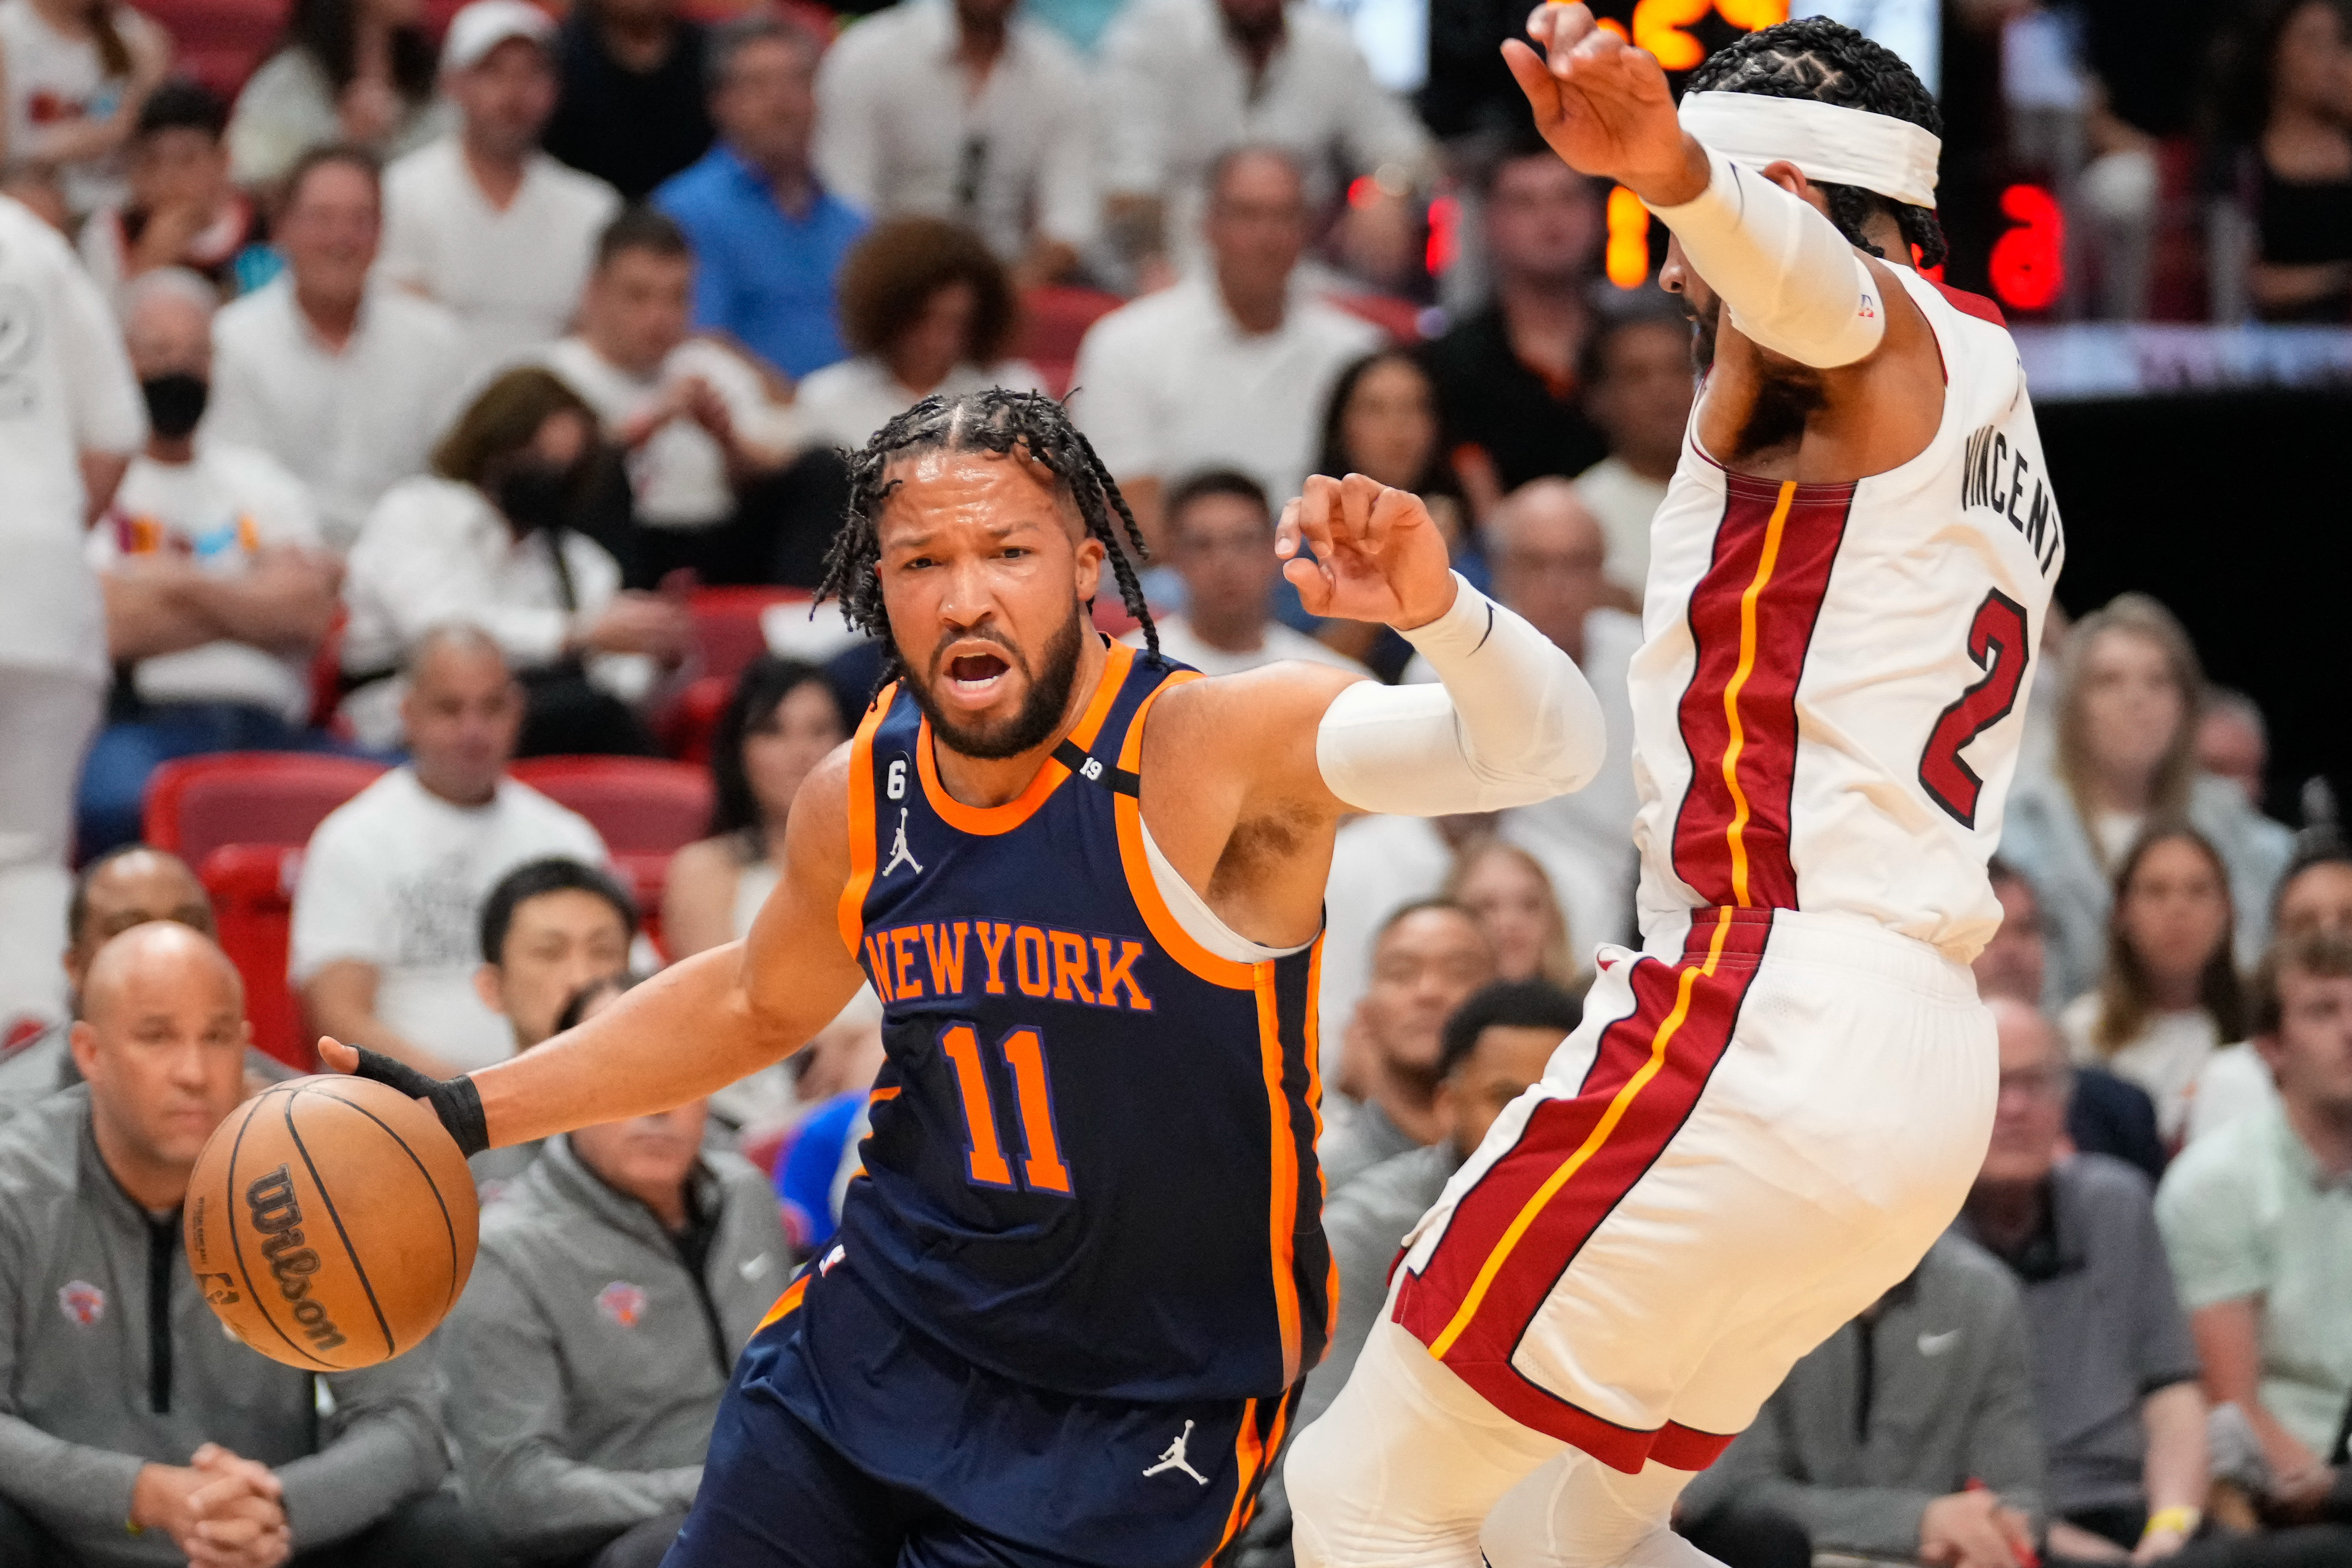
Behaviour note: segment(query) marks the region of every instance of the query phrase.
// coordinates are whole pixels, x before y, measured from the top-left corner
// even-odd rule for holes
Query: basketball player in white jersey
[[[1985,874],[2015,763],[2028,671],[2063,548],[2017,353],[1993,307],[1922,278],[1943,248],[1932,214],[1940,116],[1901,59],[1838,23],[1812,17],[1748,36],[1695,71],[1678,112],[1656,60],[1597,26],[1582,5],[1552,5],[1506,51],[1549,142],[1575,168],[1629,186],[1673,232],[1662,282],[1687,300],[1705,379],[1676,477],[1654,523],[1643,647],[1632,668],[1643,952],[1604,949],[1584,1021],[1411,1236],[1382,1320],[1339,1401],[1297,1444],[1286,1471],[1300,1563],[1356,1568],[1549,1564],[1665,1567],[1709,1561],[1667,1528],[1674,1499],[1749,1422],[1794,1362],[1904,1278],[1958,1211],[1987,1144],[1998,1083],[1994,1034],[1967,966],[2000,919]],[[1970,1549],[1989,1561],[2021,1544],[2016,1521],[1987,1497]]]

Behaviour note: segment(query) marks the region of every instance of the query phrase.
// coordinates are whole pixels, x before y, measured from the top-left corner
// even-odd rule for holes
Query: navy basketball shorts
[[[698,1498],[663,1568],[1192,1568],[1218,1562],[1236,1542],[1288,1429],[1297,1389],[1276,1398],[1144,1405],[1051,1394],[975,1367],[897,1318],[844,1266],[791,1289],[743,1352],[719,1412]]]

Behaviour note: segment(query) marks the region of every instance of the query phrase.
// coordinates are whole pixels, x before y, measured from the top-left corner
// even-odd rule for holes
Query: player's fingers
[[[1283,574],[1297,591],[1303,607],[1310,614],[1320,616],[1327,613],[1332,595],[1332,586],[1322,567],[1316,562],[1301,559],[1289,561],[1283,566]]]
[[[1287,561],[1297,553],[1300,536],[1298,515],[1302,503],[1298,498],[1294,498],[1284,506],[1277,523],[1276,551],[1278,560]]]
[[[318,1052],[323,1065],[333,1072],[349,1075],[357,1073],[359,1063],[358,1054],[354,1048],[322,1035],[318,1043]]]
[[[1583,4],[1553,4],[1543,8],[1550,14],[1547,43],[1548,65],[1556,72],[1563,69],[1574,51],[1597,30],[1592,14]]]
[[[1297,517],[1300,531],[1306,542],[1318,557],[1328,555],[1333,546],[1339,498],[1339,482],[1326,476],[1307,476],[1303,487]]]
[[[1346,538],[1360,548],[1369,548],[1373,542],[1372,510],[1382,489],[1379,482],[1359,473],[1349,473],[1339,483],[1339,510]]]
[[[1549,72],[1543,57],[1528,45],[1517,39],[1507,39],[1501,47],[1507,67],[1538,114],[1539,123],[1559,114],[1558,82]]]

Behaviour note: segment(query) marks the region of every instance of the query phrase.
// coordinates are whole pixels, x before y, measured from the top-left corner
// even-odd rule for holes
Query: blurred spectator
[[[2168,1161],[2167,1148],[2158,1131],[2154,1102],[2147,1091],[2101,1068],[2080,1066],[2073,1068],[2066,1113],[2066,1134],[2077,1152],[2112,1156],[2137,1167],[2153,1182],[2160,1180]],[[2030,882],[1997,857],[1988,867],[1988,878],[2003,911],[2000,926],[1972,964],[1980,997],[2018,999],[2046,1014],[2045,956],[2038,900]],[[2191,1097],[2192,1124],[2197,1101]]]
[[[715,337],[689,336],[695,258],[683,230],[666,214],[639,205],[614,218],[598,237],[577,333],[546,348],[537,358],[596,410],[607,440],[622,453],[634,525],[625,542],[624,575],[633,584],[651,585],[680,567],[692,569],[705,585],[768,582],[778,569],[779,531],[830,536],[840,509],[825,506],[809,458],[794,461],[805,441],[803,416],[772,372]]]
[[[134,844],[99,855],[84,864],[77,878],[64,928],[67,935],[62,962],[72,1015],[79,1016],[85,973],[100,948],[120,932],[150,921],[176,921],[209,937],[216,934],[211,904],[196,877],[178,857]],[[68,1050],[69,1025],[61,1025],[0,1047],[0,1124],[19,1110],[80,1079]]]
[[[2259,1452],[2252,1457],[2261,1488],[2274,1502],[2294,1505],[2333,1484],[2323,1460],[2337,1441],[2352,1390],[2352,939],[2326,931],[2284,941],[2265,957],[2255,982],[2255,1045],[2275,1075],[2281,1103],[2242,1117],[2190,1145],[2175,1162],[2158,1193],[2157,1214],[2203,1365],[2205,1394],[2217,1406],[2233,1406]],[[2216,1449],[2216,1471],[2231,1474],[2230,1457]]]
[[[1156,618],[1160,649],[1165,655],[1212,675],[1234,674],[1285,660],[1303,660],[1365,673],[1360,666],[1320,642],[1276,620],[1271,610],[1281,565],[1275,553],[1275,521],[1265,493],[1255,480],[1233,468],[1207,468],[1177,482],[1167,499],[1161,558],[1183,582],[1185,611]],[[1139,647],[1144,642],[1139,627],[1123,639]]]
[[[677,0],[583,0],[570,8],[556,47],[562,92],[544,140],[547,152],[566,163],[608,183],[628,202],[641,202],[667,179],[691,165],[708,151],[715,135],[708,102],[705,64],[709,39],[702,25],[680,15]]]
[[[362,149],[378,160],[398,157],[421,146],[449,127],[449,107],[435,98],[436,58],[423,26],[423,0],[295,0],[283,40],[238,93],[227,132],[232,175],[246,188],[271,185],[289,175],[314,149],[339,145]]]
[[[2331,831],[2321,830],[2303,847],[2281,881],[2273,915],[2274,942],[2286,943],[2320,931],[2352,938],[2352,851]],[[2270,1068],[2252,1041],[2243,1041],[2217,1050],[2200,1072],[2190,1101],[2186,1135],[2191,1142],[2249,1112],[2276,1106],[2277,1093]]]
[[[2055,766],[2049,773],[2021,774],[2009,801],[2000,848],[2004,858],[2032,879],[2041,898],[2054,990],[2063,996],[2077,996],[2098,984],[2115,869],[2150,821],[2184,818],[2215,847],[2228,872],[2238,963],[2249,965],[2266,942],[2272,892],[2292,850],[2289,831],[2254,813],[2233,784],[2198,774],[2194,745],[2206,688],[2195,651],[2179,622],[2158,601],[2135,592],[2121,595],[2076,625],[2068,646],[2068,675],[2060,706]]]
[[[585,820],[505,774],[522,720],[523,696],[489,635],[463,626],[432,631],[413,646],[401,708],[411,758],[325,818],[309,842],[293,902],[289,968],[311,1030],[395,1057],[437,1077],[505,1060],[514,1049],[512,1029],[483,1004],[474,984],[480,941],[479,910],[490,889],[514,867],[552,854],[601,865],[607,859],[602,839]]]
[[[1326,924],[1318,1011],[1322,1019],[1323,1070],[1328,1091],[1345,1097],[1366,1088],[1351,1042],[1360,1034],[1358,1003],[1369,988],[1377,935],[1391,918],[1407,906],[1439,897],[1460,853],[1495,831],[1495,814],[1474,814],[1438,818],[1381,815],[1350,817],[1339,824],[1325,894]]]
[[[2352,56],[2345,15],[2332,0],[2285,0],[2260,16],[2259,41],[2242,63],[2249,80],[2241,110],[2242,129],[2252,142],[2257,246],[2247,282],[2258,314],[2270,321],[2344,322],[2352,313]]]
[[[7,563],[0,574],[0,1042],[25,1038],[62,1017],[64,997],[50,957],[68,900],[75,784],[85,750],[102,716],[109,665],[100,586],[84,556],[84,529],[106,506],[146,430],[139,390],[107,306],[59,234],[16,202],[0,197],[0,289],[17,323],[8,377],[17,395],[0,403],[0,541]]]
[[[2231,951],[2231,897],[2224,868],[2211,846],[2191,828],[2155,825],[2123,861],[2110,919],[2108,957],[2099,988],[2078,998],[2059,1016],[2077,1060],[2101,1063],[2147,1091],[2157,1105],[2160,1132],[2175,1147],[2184,1137],[2190,1100],[2200,1073],[2219,1047],[2241,1037],[2246,1023],[2243,986]]]
[[[970,229],[938,217],[913,216],[885,221],[863,237],[848,254],[837,280],[843,336],[856,356],[811,373],[797,388],[796,405],[810,439],[857,450],[888,420],[930,395],[952,398],[994,386],[1039,391],[1044,385],[1034,366],[1003,355],[1017,328],[1020,301],[1006,269]]]
[[[1326,1132],[1318,1150],[1328,1194],[1335,1196],[1352,1180],[1389,1158],[1436,1142],[1442,1131],[1436,1102],[1444,1023],[1473,992],[1494,977],[1495,957],[1475,919],[1459,906],[1439,899],[1413,904],[1390,917],[1373,943],[1370,984],[1358,1008],[1362,1029],[1364,1093],[1349,1116]]]
[[[216,356],[206,438],[266,450],[310,488],[326,541],[339,552],[350,548],[376,502],[394,482],[422,471],[456,391],[465,347],[458,324],[445,309],[397,289],[370,286],[382,226],[378,167],[367,153],[332,147],[302,156],[288,177],[275,237],[288,270],[270,284],[225,307],[215,324]]]
[[[1949,1233],[1937,1241],[1914,1273],[1797,1363],[1747,1430],[1683,1494],[1680,1515],[1685,1534],[1706,1550],[1715,1531],[1732,1531],[1740,1514],[1776,1517],[1801,1525],[1816,1552],[1989,1568],[2032,1563],[2045,1483],[2025,1321],[2010,1271],[1971,1243]]]
[[[715,796],[709,836],[680,849],[670,860],[664,890],[662,929],[665,949],[677,960],[743,937],[782,876],[788,812],[808,773],[850,734],[840,703],[821,668],[765,654],[744,669],[711,737],[710,761]]]
[[[659,186],[654,200],[689,234],[697,258],[696,325],[725,331],[794,379],[846,356],[835,322],[835,279],[846,255],[866,226],[865,218],[822,185],[811,162],[818,44],[799,26],[757,11],[729,22],[712,36],[707,51],[710,110],[719,140],[698,162]]]
[[[575,994],[594,983],[625,973],[639,921],[634,900],[607,870],[578,859],[553,855],[524,862],[500,878],[483,901],[479,923],[480,968],[474,973],[475,990],[485,1005],[508,1022],[516,1055],[534,1047],[559,1033],[559,1020]]]
[[[1689,322],[1673,297],[1647,288],[1632,296],[1620,297],[1601,311],[1583,349],[1580,374],[1588,416],[1606,435],[1611,454],[1575,478],[1577,492],[1598,519],[1608,540],[1608,575],[1620,606],[1639,613],[1648,572],[1651,523],[1680,459],[1696,389]]]
[[[128,195],[125,203],[100,207],[82,226],[78,249],[91,276],[120,310],[124,284],[158,268],[181,267],[203,276],[222,299],[245,291],[247,276],[262,263],[263,223],[256,203],[230,182],[225,140],[227,108],[207,87],[184,78],[163,82],[142,103],[128,147]]]
[[[11,157],[0,163],[0,193],[26,206],[34,216],[70,241],[75,236],[75,216],[68,209],[61,183],[54,167],[37,159]]]
[[[131,137],[145,100],[171,68],[172,38],[143,13],[109,0],[0,0],[0,79],[5,79],[5,148],[9,157],[38,160],[58,172],[68,210],[76,218],[126,197],[121,151]]]
[[[1581,968],[1574,942],[1549,876],[1540,862],[1525,849],[1491,837],[1473,845],[1460,855],[1441,895],[1466,910],[1478,923],[1493,952],[1497,980],[1511,983],[1540,982],[1564,991],[1576,988]]]
[[[530,1562],[590,1568],[656,1568],[694,1500],[719,1404],[738,1355],[788,1279],[792,1256],[763,1176],[741,1158],[704,1150],[705,1103],[698,1100],[667,1112],[587,1127],[548,1140],[537,1162],[485,1215],[477,1269],[444,1331],[450,1425],[476,1504],[505,1550]],[[602,1010],[618,987],[593,982],[577,1016]]]
[[[2021,1291],[2049,1476],[2050,1554],[2079,1561],[2145,1562],[2174,1554],[2198,1529],[2207,1486],[2200,1365],[2156,1226],[2150,1185],[2142,1173],[2095,1153],[2062,1154],[2071,1078],[2063,1040],[2030,1000],[2002,996],[1990,1003],[2000,1037],[2000,1088],[1990,1147],[1958,1227],[2010,1266]]]
[[[1213,265],[1206,272],[1111,311],[1089,329],[1080,345],[1070,402],[1073,412],[1134,510],[1148,541],[1159,542],[1163,487],[1192,470],[1221,465],[1242,469],[1281,503],[1297,494],[1313,457],[1318,425],[1342,369],[1381,342],[1379,330],[1295,288],[1293,276],[1308,241],[1306,177],[1289,153],[1252,145],[1223,153],[1210,171],[1206,233]],[[1179,85],[1178,61],[1162,58],[1154,66],[1171,89]],[[1143,0],[1121,26],[1152,12],[1161,0]],[[1319,26],[1339,23],[1302,9]]]
[[[0,1295],[13,1304],[0,1324],[0,1542],[12,1563],[68,1561],[94,1565],[273,1563],[335,1544],[335,1563],[488,1564],[493,1555],[452,1494],[434,1490],[447,1468],[431,1362],[414,1355],[362,1372],[314,1373],[262,1358],[224,1332],[179,1254],[183,1197],[200,1150],[245,1094],[243,994],[236,970],[208,938],[176,922],[153,922],[113,939],[89,968],[84,1020],[73,1026],[73,1056],[87,1082],[16,1118],[0,1145]]]
[[[2202,773],[2237,784],[2253,811],[2262,812],[2264,802],[2269,748],[2266,721],[2259,706],[2243,692],[2224,687],[2210,689],[2194,744],[2197,765]]]
[[[1530,133],[1522,133],[1488,169],[1480,195],[1485,250],[1493,285],[1491,303],[1457,322],[1425,352],[1475,512],[1483,520],[1498,499],[1539,477],[1578,475],[1609,455],[1608,441],[1580,405],[1579,366],[1595,322],[1586,298],[1604,230],[1601,192]]]
[[[1073,50],[1044,26],[1016,14],[1017,0],[907,0],[855,23],[830,49],[818,75],[817,164],[826,184],[844,199],[879,218],[911,213],[960,224],[976,232],[1024,287],[1051,282],[1069,273],[1096,237],[1098,218],[1094,87]]]
[[[1100,53],[1107,215],[1121,248],[1132,256],[1172,258],[1188,273],[1202,258],[1203,220],[1213,225],[1221,166],[1236,149],[1250,145],[1281,147],[1303,172],[1302,211],[1325,209],[1352,176],[1374,175],[1378,201],[1397,205],[1433,172],[1430,138],[1406,103],[1376,85],[1344,18],[1303,0],[1134,0],[1105,34]],[[1205,237],[1211,258],[1220,248],[1213,234]]]
[[[1375,350],[1345,368],[1334,385],[1325,412],[1315,472],[1338,479],[1355,472],[1423,499],[1448,547],[1454,563],[1475,586],[1487,586],[1487,570],[1472,532],[1460,486],[1449,464],[1433,382],[1413,351],[1392,345]],[[1315,626],[1317,635],[1339,651],[1393,682],[1412,658],[1411,646],[1391,629],[1365,622],[1332,618]]]
[[[86,855],[137,837],[147,779],[157,765],[175,758],[223,751],[310,750],[325,742],[308,732],[311,658],[337,617],[340,566],[320,550],[316,517],[302,486],[265,453],[214,441],[199,451],[194,439],[210,384],[212,288],[195,274],[170,268],[144,274],[126,290],[125,340],[149,409],[150,438],[88,539],[86,553],[105,588],[110,650],[120,683],[107,724],[84,763],[78,805],[79,847]]]
[[[574,319],[598,235],[621,205],[610,185],[562,165],[540,149],[540,139],[554,106],[558,83],[551,53],[556,23],[529,0],[473,0],[453,18],[442,52],[440,79],[459,117],[459,128],[394,163],[384,173],[382,277],[448,308],[464,330],[468,367],[477,370],[562,336]]]
[[[622,588],[620,570],[610,552],[574,527],[592,473],[598,429],[593,411],[550,371],[529,366],[506,373],[484,389],[434,453],[434,474],[404,480],[385,494],[351,554],[346,596],[351,611],[341,658],[353,690],[344,708],[363,741],[381,747],[392,744],[396,666],[431,628],[453,622],[476,626],[492,637],[530,693],[518,754],[653,754],[651,737],[637,711],[660,672],[683,659],[691,630],[685,609],[672,599]]]

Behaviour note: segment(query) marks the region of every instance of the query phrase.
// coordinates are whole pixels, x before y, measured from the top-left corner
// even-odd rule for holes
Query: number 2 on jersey
[[[1930,734],[1917,771],[1920,782],[1932,800],[1963,826],[1973,828],[1983,780],[1959,753],[1972,740],[2012,711],[2029,664],[2028,618],[2022,606],[1998,589],[1990,590],[1972,618],[1968,643],[1969,655],[1985,673],[1941,713]]]
[[[1054,1122],[1051,1087],[1039,1030],[1024,1026],[1007,1034],[996,1046],[1013,1076],[1017,1111],[1025,1154],[1018,1185],[1031,1191],[1066,1195],[1072,1192],[1069,1173],[1061,1159]],[[957,1023],[941,1032],[940,1044],[955,1070],[967,1127],[967,1173],[974,1184],[1005,1189],[1017,1185],[1000,1139],[986,1068],[977,1033],[970,1024]]]

